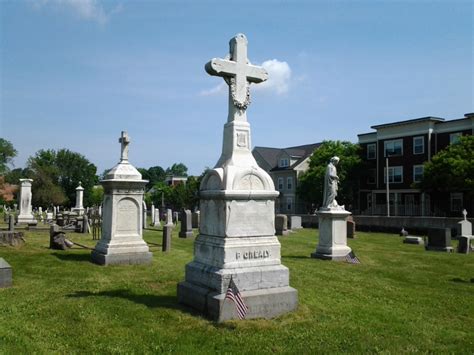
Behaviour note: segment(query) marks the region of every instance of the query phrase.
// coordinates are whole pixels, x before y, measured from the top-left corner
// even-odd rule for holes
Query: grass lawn
[[[26,232],[27,244],[20,248],[0,247],[0,255],[13,266],[14,287],[0,290],[0,353],[142,353],[149,352],[206,353],[261,353],[282,352],[287,353],[388,352],[474,353],[474,263],[474,255],[426,252],[422,246],[402,244],[402,238],[393,235],[360,232],[349,244],[362,262],[358,265],[312,259],[308,256],[316,249],[318,231],[313,229],[305,229],[280,239],[282,246],[282,263],[290,268],[290,284],[299,291],[299,306],[297,311],[272,320],[231,321],[223,324],[214,323],[176,303],[176,284],[184,278],[184,267],[193,257],[193,239],[185,240],[177,238],[178,228],[173,233],[171,253],[161,252],[161,231],[147,230],[145,236],[155,257],[151,265],[101,267],[90,262],[90,251],[83,249],[64,251],[49,250],[49,232]],[[92,236],[68,233],[68,239],[93,247]]]

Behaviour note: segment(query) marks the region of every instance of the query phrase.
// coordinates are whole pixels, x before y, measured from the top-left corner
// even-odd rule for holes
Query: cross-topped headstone
[[[465,209],[463,209],[462,213],[464,217],[464,220],[467,220],[467,210]]]
[[[130,143],[130,139],[126,131],[122,131],[121,133],[121,137],[119,139],[119,143],[121,143],[121,162],[124,161],[128,161],[128,146]]]
[[[264,68],[252,65],[247,58],[247,49],[248,41],[244,34],[238,34],[229,41],[230,50],[230,54],[223,59],[219,58],[214,58],[206,64],[205,69],[210,75],[223,77],[229,87],[229,122],[239,118],[247,108],[250,103],[250,96],[249,89],[250,83],[260,83],[268,79],[268,74]],[[236,111],[236,109],[240,111],[240,116]]]

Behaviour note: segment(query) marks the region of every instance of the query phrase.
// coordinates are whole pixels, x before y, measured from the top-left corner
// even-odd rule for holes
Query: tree
[[[98,183],[96,174],[97,168],[82,155],[65,149],[57,151],[51,150],[41,150],[36,153],[34,157],[30,157],[28,161],[28,167],[32,172],[31,176],[34,180],[32,188],[33,192],[33,204],[47,206],[51,204],[65,204],[70,206],[75,203],[76,189],[80,181],[84,189],[84,203],[86,206],[91,204],[92,187]]]
[[[92,190],[90,200],[91,205],[96,206],[102,205],[101,204],[103,200],[104,192],[103,186],[99,185],[97,185],[92,188]]]
[[[185,177],[189,175],[187,175],[188,168],[182,163],[174,163],[172,166],[166,169],[166,175],[181,176]]]
[[[17,154],[17,150],[13,147],[12,143],[8,141],[3,138],[0,138],[0,174],[4,174],[9,171],[9,169],[8,165],[12,164],[13,159]]]
[[[340,157],[340,162],[337,167],[337,172],[340,180],[337,200],[339,204],[352,205],[354,202],[359,180],[358,177],[361,169],[362,161],[360,154],[360,147],[356,144],[346,141],[325,141],[314,152],[310,158],[309,165],[309,169],[300,177],[297,189],[297,195],[309,205],[321,206],[323,198],[323,185],[326,168],[331,157],[336,156]]]
[[[459,142],[450,145],[433,156],[432,161],[424,163],[424,171],[422,180],[419,186],[423,191],[452,192],[465,192],[472,197],[474,196],[474,136],[464,136],[460,138]]]
[[[165,171],[162,167],[158,166],[154,166],[147,169],[141,168],[136,169],[142,174],[142,178],[149,181],[146,188],[150,188],[159,182],[164,182],[166,177],[166,173]]]

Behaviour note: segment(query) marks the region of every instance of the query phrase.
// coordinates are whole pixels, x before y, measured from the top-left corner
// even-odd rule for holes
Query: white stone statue
[[[337,156],[333,156],[330,160],[329,164],[327,166],[324,180],[324,184],[323,203],[322,207],[329,209],[334,208],[338,208],[339,206],[336,200],[338,188],[339,178],[337,174],[337,170],[336,167],[340,160]]]

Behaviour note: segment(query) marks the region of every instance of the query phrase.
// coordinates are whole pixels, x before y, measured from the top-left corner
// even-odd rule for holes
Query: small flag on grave
[[[360,260],[356,257],[353,251],[352,251],[346,255],[346,261],[349,263],[356,264],[360,264]]]
[[[248,308],[244,302],[240,293],[231,276],[231,278],[226,294],[225,299],[228,299],[233,301],[237,310],[237,313],[240,320],[244,319],[248,310]]]

